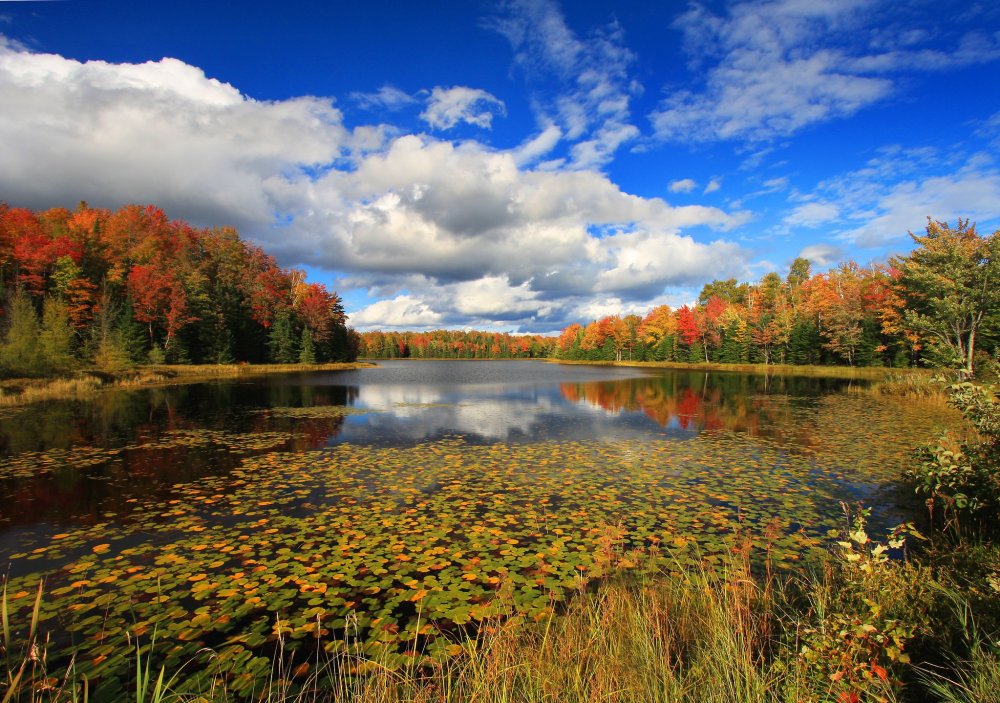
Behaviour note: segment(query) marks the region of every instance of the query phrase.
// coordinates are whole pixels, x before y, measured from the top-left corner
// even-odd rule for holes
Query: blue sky
[[[502,2],[234,3],[4,2],[0,0],[0,200],[35,208],[151,202],[199,226],[232,224],[287,265],[299,267],[339,292],[357,328],[480,328],[544,333],[613,312],[645,312],[654,305],[690,303],[706,281],[733,276],[752,281],[805,255],[819,271],[849,257],[866,264],[910,249],[907,230],[920,231],[929,216],[942,220],[969,217],[986,233],[1000,226],[1000,7],[992,1],[752,0],[737,2]]]

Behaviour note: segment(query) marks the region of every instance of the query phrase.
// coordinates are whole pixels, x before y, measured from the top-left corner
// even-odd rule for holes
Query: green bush
[[[962,438],[947,432],[937,443],[922,450],[919,463],[904,475],[915,484],[916,492],[927,495],[930,507],[942,507],[946,517],[956,526],[965,515],[994,524],[1000,504],[1000,398],[995,387],[964,382],[948,387],[949,403],[958,409],[969,423],[972,431]]]

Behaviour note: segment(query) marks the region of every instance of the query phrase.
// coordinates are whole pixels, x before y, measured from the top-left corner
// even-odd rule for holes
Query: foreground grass
[[[1000,667],[997,660],[997,591],[990,592],[989,564],[971,581],[931,564],[887,559],[886,545],[869,541],[861,523],[855,522],[823,568],[796,574],[776,574],[747,546],[735,550],[725,566],[714,568],[684,565],[656,573],[620,574],[575,595],[561,613],[536,622],[514,614],[484,621],[468,636],[453,632],[453,656],[441,661],[422,656],[415,642],[411,665],[393,666],[366,647],[349,625],[339,636],[345,645],[327,655],[321,642],[292,651],[293,643],[279,636],[271,642],[270,669],[258,672],[252,689],[233,690],[241,672],[229,670],[206,649],[177,672],[157,668],[154,654],[140,655],[135,639],[120,646],[134,648],[133,680],[113,694],[69,667],[54,672],[46,669],[45,637],[32,621],[26,639],[14,641],[4,608],[3,629],[7,673],[0,685],[2,703],[101,700],[212,702],[247,700],[275,703],[321,701],[409,703],[612,702],[635,701],[777,703],[949,701],[990,703],[1000,701]],[[997,548],[978,544],[973,559],[997,562]],[[954,557],[955,545],[942,551]]]
[[[111,389],[123,389],[191,383],[219,378],[247,377],[277,373],[336,371],[370,367],[374,364],[362,362],[345,363],[303,364],[231,364],[209,365],[152,365],[120,371],[108,372],[94,369],[80,371],[73,377],[48,379],[7,379],[0,382],[0,407],[10,407],[51,400],[68,400],[88,398],[101,391]]]

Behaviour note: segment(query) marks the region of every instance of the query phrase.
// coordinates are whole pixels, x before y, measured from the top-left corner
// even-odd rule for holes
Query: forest
[[[435,330],[428,332],[392,331],[372,331],[361,333],[361,343],[359,356],[370,358],[392,359],[396,358],[487,359],[544,358],[553,356],[556,338],[542,335],[513,335],[508,333],[468,330]]]
[[[348,325],[340,297],[317,283],[308,283],[303,272],[279,267],[273,257],[245,241],[230,227],[199,229],[169,217],[156,206],[127,205],[114,212],[80,203],[76,209],[55,208],[37,212],[0,203],[0,293],[4,298],[6,334],[0,348],[0,373],[6,376],[50,376],[87,364],[112,371],[143,363],[307,363],[354,360],[360,339]]]
[[[925,233],[911,236],[915,246],[910,255],[893,257],[888,263],[863,266],[849,260],[825,272],[813,273],[808,259],[796,258],[784,279],[772,271],[753,284],[732,279],[712,281],[704,286],[696,304],[673,309],[663,304],[645,315],[611,315],[584,325],[574,323],[563,330],[556,343],[555,356],[565,359],[659,361],[870,366],[944,366],[961,368],[971,375],[978,364],[995,362],[1000,338],[1000,231],[983,238],[966,219],[953,226],[929,219]]]
[[[586,324],[572,323],[557,337],[468,330],[357,332],[349,328],[340,297],[318,283],[307,283],[304,272],[279,267],[273,257],[245,241],[232,227],[195,228],[153,206],[129,205],[113,212],[81,204],[73,211],[58,207],[40,212],[0,204],[0,289],[6,315],[4,339],[0,346],[0,375],[41,376],[58,374],[86,364],[110,371],[144,363],[309,363],[374,358],[557,358],[571,360],[645,361],[870,366],[953,366],[972,374],[977,364],[996,359],[1000,330],[1000,232],[981,237],[967,219],[953,225],[929,219],[925,233],[912,236],[915,249],[884,264],[860,265],[851,260],[815,274],[808,259],[795,259],[784,277],[772,271],[753,284],[730,278],[705,284],[695,305],[655,307],[645,315],[610,315]]]

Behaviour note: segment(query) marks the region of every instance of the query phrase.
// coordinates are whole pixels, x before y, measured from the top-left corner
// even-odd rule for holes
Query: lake
[[[5,570],[12,623],[26,623],[40,576],[46,576],[42,627],[53,634],[53,661],[78,648],[77,666],[112,690],[138,646],[147,648],[155,631],[158,653],[175,664],[210,646],[214,665],[232,672],[233,690],[248,690],[270,661],[261,655],[281,632],[290,642],[333,651],[346,647],[349,631],[370,651],[389,657],[444,656],[448,633],[496,615],[542,616],[595,576],[642,563],[719,565],[734,547],[749,542],[771,553],[778,566],[792,568],[825,547],[827,531],[843,526],[842,500],[872,504],[876,527],[906,518],[909,507],[892,485],[913,449],[954,419],[945,409],[853,392],[848,381],[809,378],[549,364],[536,361],[382,361],[376,368],[330,373],[276,375],[102,394],[90,401],[50,403],[4,411],[0,418],[0,564]]]

